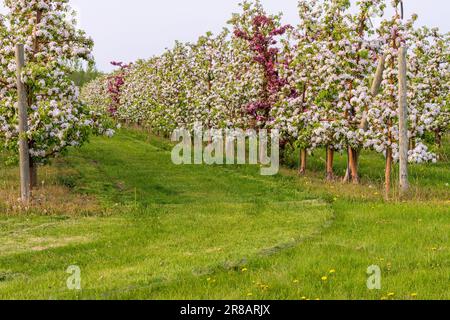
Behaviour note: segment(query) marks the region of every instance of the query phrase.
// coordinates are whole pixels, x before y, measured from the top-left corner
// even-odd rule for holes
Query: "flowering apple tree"
[[[9,11],[6,15],[0,17],[0,139],[2,149],[10,150],[12,155],[17,155],[18,145],[18,117],[16,105],[17,95],[15,80],[15,44],[24,43],[26,66],[21,77],[27,89],[28,115],[28,130],[26,134],[29,146],[32,185],[36,185],[36,165],[48,163],[51,158],[64,153],[71,146],[80,146],[93,130],[102,133],[110,133],[101,121],[102,117],[84,106],[79,100],[79,90],[69,78],[71,70],[71,62],[82,60],[93,63],[92,53],[93,41],[82,31],[76,29],[76,20],[67,0],[4,0],[5,5]]]

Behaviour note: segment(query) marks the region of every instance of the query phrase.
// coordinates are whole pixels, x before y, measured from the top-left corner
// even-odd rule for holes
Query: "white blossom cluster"
[[[110,133],[101,121],[102,117],[98,112],[90,111],[81,103],[79,90],[70,79],[71,63],[80,60],[92,62],[92,53],[93,42],[83,31],[77,30],[74,15],[68,4],[68,0],[4,0],[5,5],[10,12],[0,18],[0,148],[13,151],[12,154],[17,154],[18,144],[18,127],[15,52],[15,45],[21,43],[25,48],[25,68],[22,74],[22,80],[27,87],[28,113],[28,130],[27,135],[32,161],[45,164],[50,158],[62,153],[70,146],[80,146],[86,139],[89,133],[94,130],[100,133]]]

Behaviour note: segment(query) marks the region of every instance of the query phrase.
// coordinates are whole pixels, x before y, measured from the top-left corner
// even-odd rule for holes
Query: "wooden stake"
[[[409,189],[408,172],[408,152],[409,148],[408,129],[408,117],[407,94],[407,61],[406,63],[407,48],[401,47],[399,51],[399,108],[398,112],[399,116],[399,160],[400,182],[400,196],[405,196]]]
[[[31,198],[30,183],[30,158],[28,144],[28,140],[25,133],[28,131],[28,120],[27,111],[28,107],[27,102],[27,95],[25,86],[22,81],[21,76],[25,63],[24,44],[18,44],[15,49],[16,59],[17,90],[18,96],[17,104],[19,117],[19,144],[20,168],[21,201],[25,203],[29,203]]]

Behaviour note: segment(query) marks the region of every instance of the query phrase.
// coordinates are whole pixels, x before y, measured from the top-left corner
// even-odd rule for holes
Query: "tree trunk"
[[[300,162],[299,171],[299,175],[304,175],[306,173],[307,159],[307,153],[306,149],[301,149],[300,154]]]
[[[326,168],[327,174],[326,176],[327,180],[328,181],[332,181],[334,178],[333,166],[334,158],[334,152],[333,148],[329,147],[327,147]]]
[[[442,148],[442,135],[440,131],[438,130],[436,130],[435,133],[435,141],[436,145],[440,148]]]
[[[30,188],[31,190],[34,189],[38,186],[37,169],[38,167],[36,163],[30,158],[29,166],[30,168]]]
[[[358,162],[359,154],[358,150],[356,150],[350,147],[348,147],[348,149],[347,154],[348,152],[347,168],[345,176],[343,180],[344,183],[348,183],[352,181],[355,184],[359,184],[360,180],[358,170]]]
[[[349,156],[349,166],[351,177],[352,182],[355,184],[359,184],[360,182],[360,180],[358,170],[358,155],[359,155],[358,151],[350,147],[348,152]]]
[[[409,144],[409,150],[414,150],[416,146],[416,142],[415,138],[411,138]]]
[[[386,157],[385,177],[385,195],[386,199],[389,199],[390,195],[391,185],[391,175],[393,158],[392,153],[392,149],[388,147]]]
[[[343,183],[349,183],[351,180],[351,168],[350,161],[351,157],[350,152],[350,147],[348,147],[347,154],[347,167],[345,175],[343,179]]]

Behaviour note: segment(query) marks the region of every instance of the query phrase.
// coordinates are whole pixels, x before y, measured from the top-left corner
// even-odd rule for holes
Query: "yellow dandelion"
[[[332,269],[328,272],[331,274],[337,273],[336,272],[336,270],[334,269]]]
[[[411,297],[414,298],[415,298],[419,295],[416,293],[411,293]]]
[[[253,293],[247,293],[247,296],[253,296]]]
[[[324,276],[320,279],[323,281],[327,281],[328,279],[328,277],[326,276]]]
[[[295,279],[297,280],[293,280],[293,283],[299,283],[299,280]]]
[[[246,272],[249,270],[246,268],[242,268],[241,270],[242,272]]]
[[[307,300],[307,297],[303,296],[302,298],[301,296],[301,300]]]
[[[395,293],[391,292],[387,294],[388,297],[392,297],[395,296]]]

